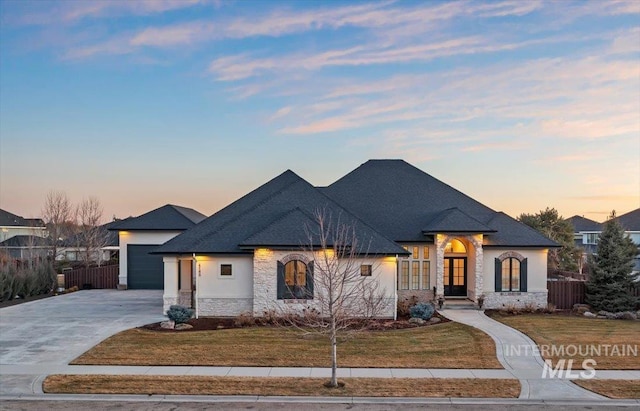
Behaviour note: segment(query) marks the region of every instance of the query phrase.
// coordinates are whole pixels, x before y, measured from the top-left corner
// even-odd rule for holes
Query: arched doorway
[[[444,251],[443,268],[444,266],[443,278],[444,296],[454,296],[467,297],[467,248],[463,242],[453,237],[445,246]]]

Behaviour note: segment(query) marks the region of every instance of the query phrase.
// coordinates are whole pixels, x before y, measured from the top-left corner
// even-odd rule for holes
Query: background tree
[[[48,192],[42,211],[42,216],[47,226],[49,234],[49,244],[51,248],[54,262],[58,254],[58,246],[60,241],[68,235],[68,228],[73,217],[73,208],[69,199],[66,193],[61,191],[52,190]]]
[[[561,245],[561,248],[553,248],[548,251],[548,264],[549,268],[576,272],[578,269],[578,263],[577,259],[581,254],[575,245],[574,240],[574,229],[570,222],[562,218],[555,208],[548,208],[535,214],[521,214],[518,218],[519,221],[535,229],[547,237]]]
[[[103,218],[103,209],[99,200],[95,197],[89,197],[81,201],[77,206],[75,211],[76,219],[76,223],[78,231],[75,237],[77,250],[79,258],[88,268],[92,262],[96,262],[100,265],[102,258],[102,248],[106,246],[108,242],[108,232],[100,226]]]
[[[338,365],[337,356],[338,343],[357,333],[366,327],[367,321],[380,315],[389,305],[384,292],[380,289],[377,277],[377,266],[371,265],[371,276],[362,276],[361,271],[362,264],[369,264],[368,249],[365,244],[361,244],[357,235],[355,225],[344,223],[338,218],[336,222],[326,210],[318,210],[314,216],[315,227],[306,227],[309,243],[303,249],[312,255],[314,292],[313,299],[313,307],[302,312],[289,308],[280,308],[281,319],[306,333],[313,333],[328,339],[331,346],[331,379],[328,385],[332,387],[338,387],[337,372]]]
[[[639,299],[632,294],[631,288],[638,277],[638,273],[632,274],[634,265],[634,258],[637,253],[637,248],[629,236],[625,234],[624,228],[615,218],[615,211],[613,211],[605,225],[598,242],[597,253],[589,257],[590,276],[587,285],[586,301],[594,310],[604,310],[612,312],[629,311],[635,309]]]

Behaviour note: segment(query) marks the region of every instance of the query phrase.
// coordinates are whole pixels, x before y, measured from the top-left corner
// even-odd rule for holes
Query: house
[[[0,253],[10,258],[20,260],[32,260],[40,258],[45,258],[51,255],[51,248],[48,239],[42,237],[37,235],[15,235],[1,242],[0,243]]]
[[[168,204],[137,217],[114,222],[107,230],[118,232],[119,256],[119,289],[163,289],[163,272],[164,268],[161,256],[149,254],[149,252],[164,243],[203,220],[207,217],[192,209],[170,204]]]
[[[85,233],[78,233],[67,238],[61,241],[58,250],[56,260],[72,262],[84,261],[88,258],[92,262],[98,264],[111,260],[119,256],[119,240],[118,232],[110,229],[125,220],[116,220],[95,228],[96,232],[92,231],[90,235],[91,239],[87,239]],[[87,245],[87,241],[91,243]],[[88,247],[91,250],[87,251]]]
[[[485,307],[495,308],[507,305],[545,307],[547,303],[547,251],[558,244],[505,214],[493,210],[402,160],[370,160],[327,187],[315,187],[291,171],[285,172],[157,248],[153,253],[162,256],[164,264],[164,310],[173,304],[193,306],[199,316],[234,316],[247,311],[259,316],[272,307],[313,306],[314,281],[313,276],[314,253],[302,248],[310,242],[306,227],[314,227],[314,212],[321,208],[352,226],[359,243],[368,245],[360,261],[363,275],[371,275],[371,281],[377,281],[389,304],[381,317],[395,318],[397,300],[414,297],[429,301],[438,296],[476,300],[484,294]],[[310,298],[301,299],[290,292],[291,286],[303,287]]]
[[[604,227],[604,223],[600,223],[577,215],[567,219],[574,226],[574,237],[576,246],[584,250],[583,255],[585,259],[588,254],[592,254],[597,252],[597,245],[601,234]],[[621,225],[624,228],[625,232],[638,247],[639,251],[634,263],[634,271],[640,271],[640,207],[627,213],[620,215],[615,218]]]
[[[3,242],[15,236],[26,236],[47,237],[48,235],[47,228],[43,220],[35,218],[24,218],[4,210],[0,209],[0,242]]]

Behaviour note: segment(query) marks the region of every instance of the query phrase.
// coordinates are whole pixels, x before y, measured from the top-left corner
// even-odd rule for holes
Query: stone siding
[[[527,306],[532,306],[536,308],[543,308],[547,307],[548,291],[542,291],[540,292],[485,292],[485,298],[483,308],[490,309],[500,309],[508,307],[523,308]]]
[[[234,317],[243,313],[251,312],[253,305],[253,299],[249,298],[198,298],[198,306],[199,316],[231,317]]]

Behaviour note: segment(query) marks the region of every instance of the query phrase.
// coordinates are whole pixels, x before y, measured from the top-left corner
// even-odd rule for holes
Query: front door
[[[467,257],[444,257],[444,292],[445,296],[467,296],[467,274],[466,265]]]

